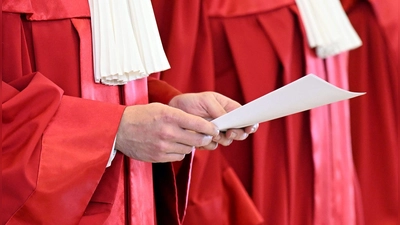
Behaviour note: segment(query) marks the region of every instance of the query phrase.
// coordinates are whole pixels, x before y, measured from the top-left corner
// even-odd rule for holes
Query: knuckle
[[[166,127],[164,127],[164,128],[160,130],[160,134],[159,135],[161,140],[171,140],[174,136],[173,132],[171,131],[172,130]]]
[[[221,136],[220,134],[216,136],[212,139],[212,141],[216,142],[220,141],[222,137]]]
[[[167,145],[164,141],[160,140],[156,142],[155,146],[154,153],[159,154],[168,152],[167,151]]]
[[[176,120],[176,118],[175,113],[171,113],[171,112],[166,110],[162,110],[159,116],[159,119],[164,122],[167,123],[171,123]]]

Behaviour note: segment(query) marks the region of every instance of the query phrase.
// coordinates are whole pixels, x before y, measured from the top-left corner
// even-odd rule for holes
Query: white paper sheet
[[[344,90],[333,85],[313,74],[309,74],[297,80],[278,89],[252,101],[220,117],[213,120],[212,122],[222,131],[232,128],[240,128],[259,123],[264,122],[289,115],[307,110],[324,105],[352,98],[365,94],[361,92],[352,92]]]

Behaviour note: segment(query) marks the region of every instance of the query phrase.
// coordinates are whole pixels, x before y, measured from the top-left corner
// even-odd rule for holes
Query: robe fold
[[[94,83],[90,20],[88,2],[83,0],[69,1],[54,1],[50,2],[42,0],[22,1],[10,1],[4,0],[2,6],[2,47],[3,51],[2,66],[2,177],[3,189],[1,224],[176,224],[180,224],[184,214],[192,158],[188,155],[179,171],[174,169],[171,163],[154,164],[154,168],[162,167],[164,176],[154,175],[158,186],[153,190],[153,174],[152,164],[127,158],[118,152],[110,167],[106,168],[123,111],[127,105],[146,104],[149,98],[155,101],[166,103],[179,92],[155,76],[133,81],[123,86],[108,86]],[[167,202],[169,209],[165,209],[166,205],[157,205],[160,211],[155,211],[157,202]],[[156,217],[169,219],[157,221]]]
[[[398,68],[399,62],[399,38],[398,1],[394,0],[384,2],[373,0],[366,1],[346,0],[344,4],[350,20],[364,43],[360,48],[354,50],[349,53],[349,85],[351,90],[362,90],[367,92],[365,98],[354,99],[350,104],[351,128],[354,160],[356,169],[360,182],[365,225],[394,224],[399,224],[399,186],[398,182],[399,176],[399,103],[400,77]]]
[[[194,158],[192,187],[206,187],[211,184],[224,184],[223,175],[215,176],[215,169],[207,169],[209,162],[230,167],[241,183],[233,183],[225,189],[213,190],[208,194],[199,192],[194,188],[190,190],[188,208],[184,224],[196,224],[204,218],[212,218],[217,222],[223,217],[233,216],[231,211],[210,197],[224,196],[232,190],[244,189],[240,196],[250,196],[255,206],[254,215],[259,214],[264,220],[258,220],[258,224],[362,224],[362,216],[357,176],[353,164],[350,130],[349,102],[340,103],[300,113],[261,124],[257,132],[244,141],[232,143],[229,147],[221,147],[215,152],[197,152]],[[313,50],[308,46],[300,15],[294,1],[257,1],[222,0],[216,1],[171,1],[152,0],[163,43],[172,69],[161,73],[161,78],[182,91],[217,91],[244,104],[312,72],[340,87],[348,89],[347,52],[327,60],[319,59]],[[199,216],[199,211],[209,214],[206,216]],[[209,159],[196,160],[196,157]],[[176,75],[181,79],[174,79]]]

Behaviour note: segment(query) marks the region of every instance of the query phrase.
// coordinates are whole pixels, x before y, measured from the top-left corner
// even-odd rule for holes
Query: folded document
[[[309,74],[297,80],[278,89],[252,101],[226,114],[211,121],[222,131],[232,128],[240,128],[259,123],[264,122],[289,115],[307,110],[324,105],[356,97],[366,93],[360,92],[352,92],[344,90],[333,85],[313,74]]]

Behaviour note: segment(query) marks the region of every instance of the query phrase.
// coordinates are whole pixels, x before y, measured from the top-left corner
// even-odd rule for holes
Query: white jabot
[[[299,9],[307,35],[309,46],[316,49],[316,53],[318,57],[323,58],[329,57],[340,53],[346,51],[354,49],[362,45],[361,40],[351,24],[339,0],[296,0],[296,3]]]
[[[130,81],[148,76],[149,74],[162,71],[170,68],[169,64],[162,46],[152,6],[150,0],[89,0],[91,14],[94,66],[95,82],[110,85],[117,85],[124,84]]]

